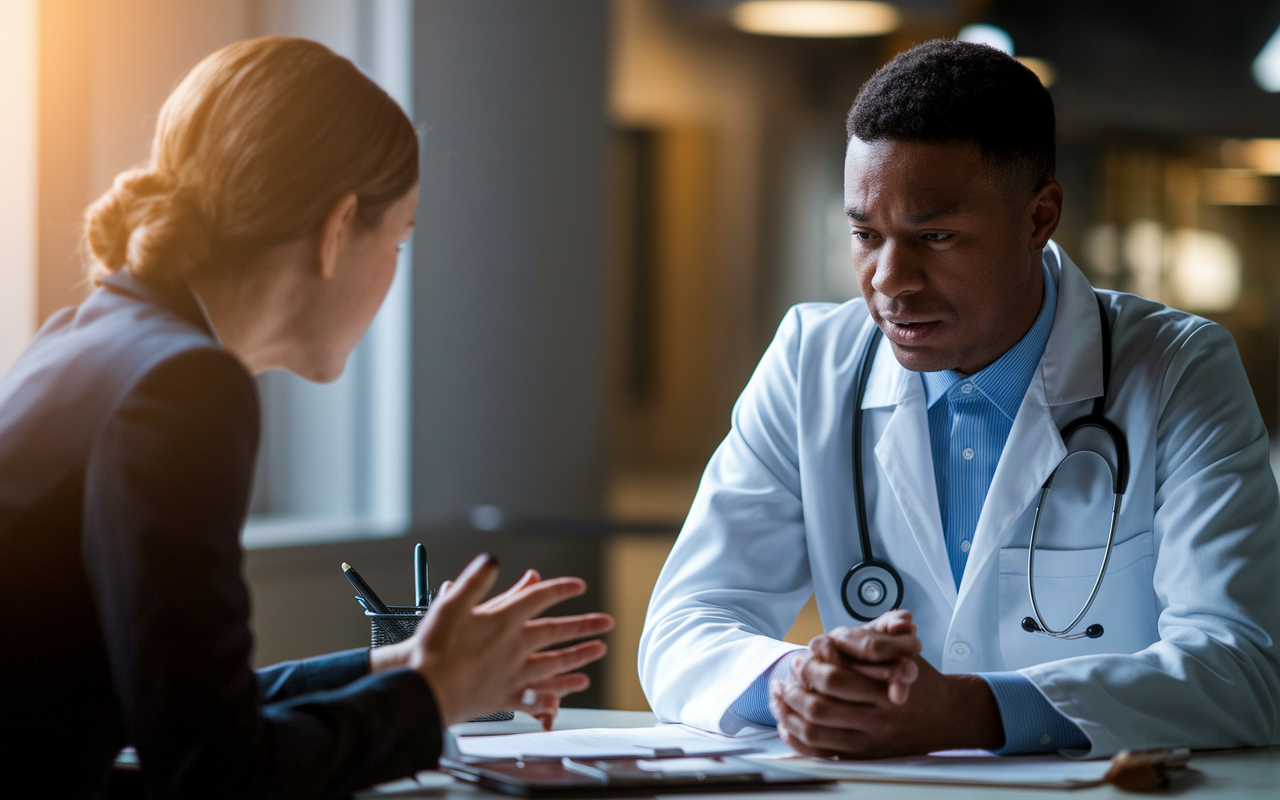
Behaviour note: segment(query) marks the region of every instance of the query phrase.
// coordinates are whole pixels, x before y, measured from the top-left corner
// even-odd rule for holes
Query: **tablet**
[[[582,759],[516,759],[486,760],[459,758],[441,758],[440,768],[453,776],[505,793],[526,796],[546,795],[573,796],[671,793],[675,792],[797,788],[829,784],[831,780],[806,775],[763,762],[733,756],[705,757]]]

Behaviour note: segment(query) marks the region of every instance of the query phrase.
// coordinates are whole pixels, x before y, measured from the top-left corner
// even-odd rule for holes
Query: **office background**
[[[413,543],[428,545],[434,583],[453,574],[477,550],[495,551],[512,581],[523,566],[588,578],[592,591],[570,607],[611,610],[620,621],[593,687],[570,704],[643,709],[634,656],[647,597],[711,452],[727,430],[729,410],[786,307],[801,300],[844,300],[856,294],[840,202],[843,117],[861,82],[881,63],[915,42],[959,33],[1013,49],[1050,85],[1059,111],[1059,173],[1068,204],[1058,239],[1097,284],[1136,292],[1217,319],[1235,335],[1268,428],[1280,433],[1280,95],[1280,5],[1272,2],[908,0],[843,9],[878,34],[834,37],[753,34],[744,3],[722,0],[6,0],[0,7],[0,229],[7,251],[0,264],[0,368],[7,367],[44,317],[85,295],[77,219],[117,173],[144,159],[157,108],[184,71],[216,48],[251,35],[284,34],[314,37],[354,60],[409,110],[423,137],[422,192],[417,228],[386,306],[339,382],[319,388],[280,373],[260,378],[266,426],[246,545],[259,664],[363,644],[368,631],[338,565],[354,563],[389,602],[409,602]],[[802,642],[819,629],[811,606],[791,634]]]

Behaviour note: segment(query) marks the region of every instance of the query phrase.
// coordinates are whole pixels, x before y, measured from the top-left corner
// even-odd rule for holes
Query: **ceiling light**
[[[1252,73],[1257,84],[1267,92],[1280,92],[1280,29],[1276,30],[1252,63]]]
[[[899,12],[889,3],[858,0],[749,0],[739,3],[732,11],[732,23],[740,30],[756,34],[780,36],[826,38],[870,36],[882,35],[897,29],[901,20]]]
[[[1011,36],[1004,30],[996,26],[984,24],[967,25],[958,32],[957,39],[961,41],[986,45],[1012,56],[1014,52],[1014,46]]]

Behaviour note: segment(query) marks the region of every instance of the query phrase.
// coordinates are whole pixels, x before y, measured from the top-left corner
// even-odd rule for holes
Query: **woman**
[[[585,586],[576,578],[542,581],[531,571],[507,592],[481,603],[496,580],[497,561],[482,555],[443,591],[413,638],[401,644],[250,671],[249,599],[240,572],[239,534],[246,512],[258,439],[259,410],[251,375],[281,367],[318,382],[335,379],[391,284],[399,247],[412,230],[418,178],[418,142],[410,122],[390,98],[347,61],[312,41],[272,37],[235,44],[207,57],[181,82],[162,108],[148,165],[122,174],[87,214],[86,231],[99,287],[82,305],[55,313],[0,384],[0,549],[9,579],[0,582],[4,648],[0,700],[10,744],[2,748],[6,786],[29,782],[47,796],[86,797],[100,792],[121,746],[136,745],[148,796],[309,797],[334,795],[435,765],[444,725],[513,706],[549,719],[562,696],[588,684],[576,669],[604,655],[601,641],[547,650],[609,629],[607,615],[530,620]]]

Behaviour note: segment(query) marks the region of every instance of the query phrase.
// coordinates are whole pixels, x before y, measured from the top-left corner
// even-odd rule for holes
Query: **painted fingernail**
[[[494,555],[490,553],[484,553],[484,566],[491,566],[495,567],[499,566],[499,562],[498,558]]]
[[[526,688],[522,693],[520,701],[522,705],[529,706],[534,706],[537,701],[537,692],[532,688]]]

